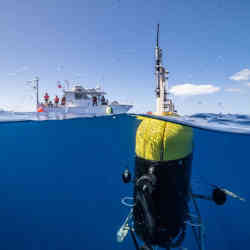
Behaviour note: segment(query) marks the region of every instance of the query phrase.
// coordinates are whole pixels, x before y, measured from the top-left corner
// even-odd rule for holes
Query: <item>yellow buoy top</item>
[[[150,118],[139,117],[142,121],[139,126],[137,130],[136,137],[136,155],[141,158],[148,160],[157,161],[166,161],[182,159],[192,153],[193,135],[192,128],[185,126],[169,122],[162,121]]]

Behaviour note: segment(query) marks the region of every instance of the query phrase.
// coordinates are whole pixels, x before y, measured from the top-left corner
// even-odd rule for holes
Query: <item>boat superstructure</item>
[[[84,88],[82,85],[78,84],[70,88],[66,88],[68,89],[63,88],[63,95],[60,100],[57,95],[54,100],[50,100],[49,94],[45,92],[44,101],[42,102],[37,101],[37,110],[40,112],[50,112],[77,113],[89,115],[116,114],[125,113],[129,111],[132,107],[132,105],[126,104],[121,104],[117,101],[110,102],[106,97],[107,93],[105,92],[98,86],[95,88]],[[38,78],[36,78],[37,99],[38,97],[38,93],[39,85]]]

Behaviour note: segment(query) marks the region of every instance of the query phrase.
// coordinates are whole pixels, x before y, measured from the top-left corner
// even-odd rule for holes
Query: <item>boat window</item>
[[[75,95],[75,99],[77,100],[82,99],[83,95],[84,94],[80,92],[76,92]]]
[[[75,92],[75,99],[78,100],[82,99],[87,100],[89,100],[90,99],[87,94],[79,91]]]
[[[91,99],[87,96],[88,95],[84,93],[82,96],[82,99],[86,100]]]

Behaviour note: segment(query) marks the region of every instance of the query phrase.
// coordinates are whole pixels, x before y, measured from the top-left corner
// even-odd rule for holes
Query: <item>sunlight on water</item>
[[[250,115],[236,114],[221,114],[203,113],[193,115],[189,116],[171,117],[166,118],[174,122],[179,122],[185,125],[203,129],[224,132],[240,133],[245,134],[250,134]],[[104,117],[109,115],[91,115],[87,114],[67,113],[67,112],[63,114],[50,112],[50,113],[24,112],[18,112],[0,111],[0,122],[17,121],[25,121],[30,120],[34,121],[53,120],[60,120],[76,118]],[[129,115],[135,116],[137,114],[121,114],[119,115],[111,115],[114,117],[120,116]]]
[[[196,128],[207,130],[222,132],[226,132],[244,134],[250,134],[250,115],[226,114],[220,114],[200,113],[202,114],[197,114],[189,116],[178,116],[180,117],[172,116],[159,116],[155,115],[139,114],[146,117],[150,117],[162,120],[175,122],[184,125],[190,126]]]

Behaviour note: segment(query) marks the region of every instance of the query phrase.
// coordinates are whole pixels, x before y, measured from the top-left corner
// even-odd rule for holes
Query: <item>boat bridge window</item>
[[[77,100],[82,99],[83,95],[83,93],[81,92],[76,92],[75,95],[75,99]]]
[[[75,99],[78,100],[82,99],[86,100],[91,99],[86,95],[88,94],[78,91],[80,92],[75,92]]]

